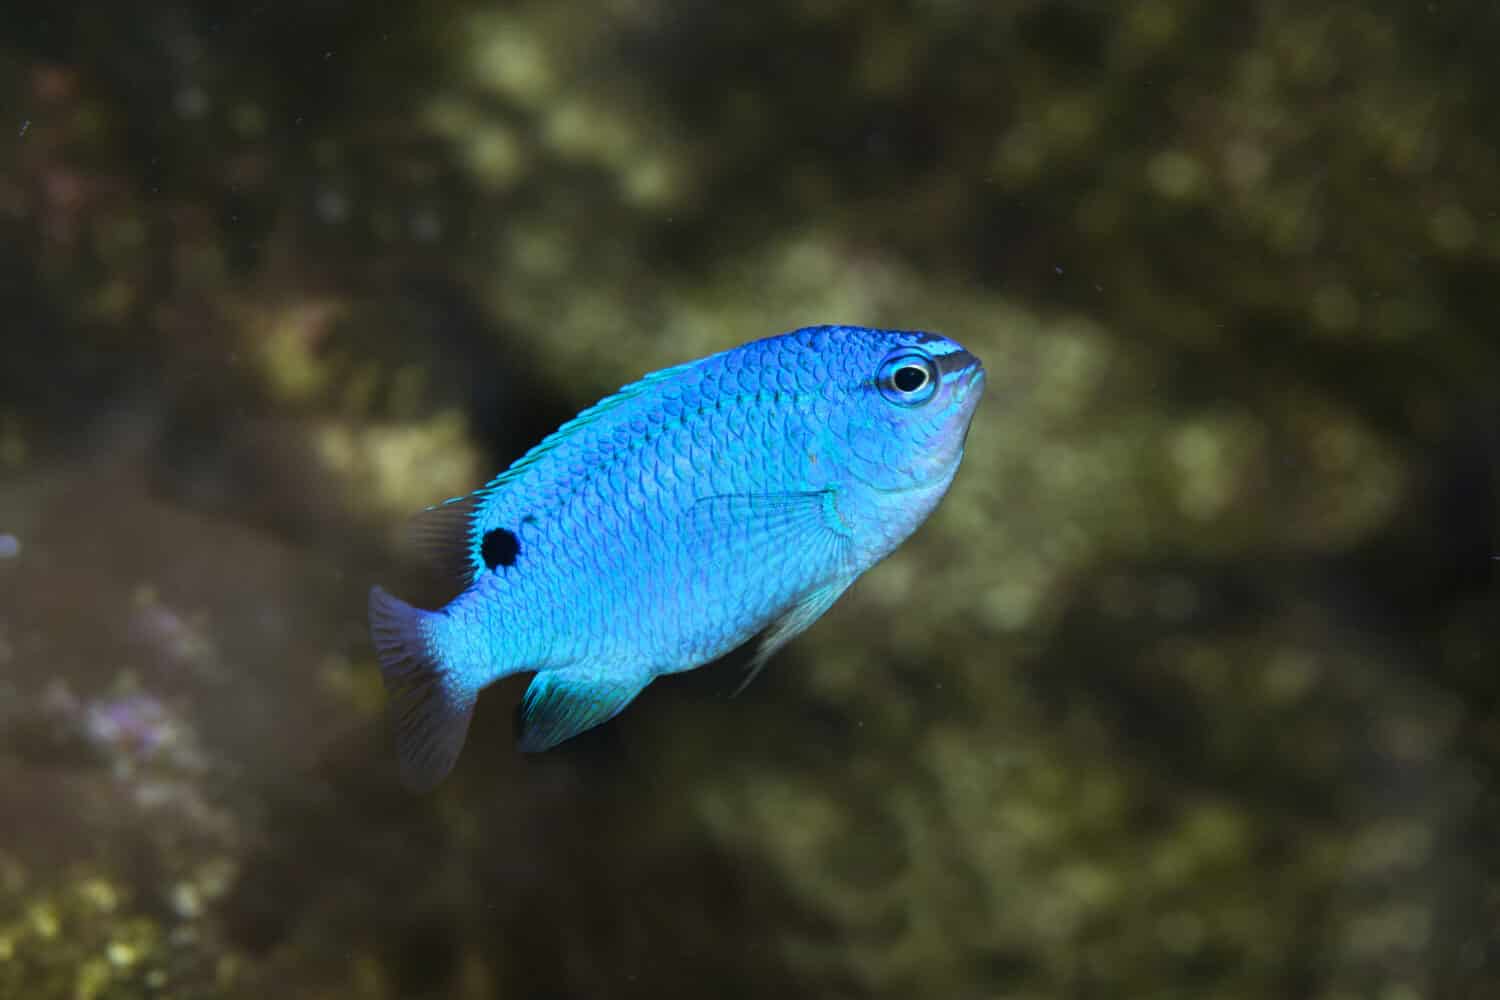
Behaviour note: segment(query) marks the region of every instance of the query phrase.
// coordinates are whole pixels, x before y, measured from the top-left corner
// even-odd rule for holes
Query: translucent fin
[[[691,548],[700,544],[715,552],[722,564],[744,569],[793,560],[814,579],[843,574],[848,564],[850,536],[835,507],[835,495],[832,490],[781,494],[736,494],[716,495],[700,499],[689,510],[681,528],[684,543]]]
[[[631,674],[619,680],[601,677],[593,671],[573,670],[549,670],[537,674],[527,689],[521,707],[521,730],[518,741],[519,750],[530,752],[544,751],[614,717],[649,683],[650,679]]]
[[[772,625],[750,665],[749,673],[735,691],[736,695],[753,680],[771,656],[821,617],[858,575],[851,561],[851,536],[837,509],[834,490],[795,493],[718,495],[700,499],[689,512],[684,524],[685,545],[707,547],[728,573],[786,571],[799,578],[829,581],[809,591]]]
[[[417,791],[431,789],[451,771],[461,751],[471,719],[476,692],[461,685],[451,669],[438,661],[421,626],[430,613],[406,604],[377,586],[370,591],[369,610],[371,632],[388,694],[402,776],[407,785]]]
[[[750,684],[764,667],[769,658],[822,617],[852,583],[856,577],[852,575],[831,582],[808,593],[769,629],[750,664],[745,677],[733,693],[737,696]]]
[[[413,518],[410,534],[413,546],[427,564],[447,578],[456,579],[466,588],[485,570],[476,538],[476,518],[479,506],[489,493],[487,488],[464,496],[450,499],[421,511]]]
[[[413,545],[432,568],[468,587],[486,570],[480,547],[478,515],[485,501],[572,439],[578,431],[600,422],[613,415],[628,416],[632,401],[649,400],[650,391],[681,376],[702,362],[691,362],[650,373],[585,409],[529,450],[506,470],[483,487],[465,496],[456,497],[425,509],[415,517],[411,533]]]
[[[649,399],[650,392],[694,369],[704,361],[710,360],[705,358],[652,372],[583,410],[533,447],[475,495],[492,493],[502,488],[572,438],[577,431],[624,411],[626,416],[630,411],[628,404],[636,400]]]

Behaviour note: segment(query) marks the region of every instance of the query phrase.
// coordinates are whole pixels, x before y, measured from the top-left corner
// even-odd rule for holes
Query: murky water
[[[1500,992],[1500,392],[1492,290],[1500,273],[1492,4],[1081,3],[435,3],[396,12],[358,5],[22,3],[0,17],[0,434],[0,997],[101,997],[1451,997]],[[518,677],[486,692],[456,775],[431,796],[399,786],[363,604],[376,580],[432,605],[448,595],[404,543],[408,514],[482,483],[581,407],[646,371],[820,321],[949,332],[983,357],[992,378],[955,487],[934,518],[735,698],[746,655],[656,683],[616,722],[538,757],[513,749]]]

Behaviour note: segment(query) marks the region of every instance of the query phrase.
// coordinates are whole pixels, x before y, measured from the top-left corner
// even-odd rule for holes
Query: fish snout
[[[982,362],[974,355],[966,350],[960,349],[937,359],[941,381],[954,386],[956,401],[967,410],[972,410],[983,392],[986,380],[986,371]]]

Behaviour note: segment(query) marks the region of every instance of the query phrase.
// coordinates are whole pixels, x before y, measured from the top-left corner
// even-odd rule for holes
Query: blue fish
[[[536,672],[523,698],[518,745],[522,751],[543,751],[615,716],[657,676],[702,666],[769,628],[752,664],[751,677],[773,653],[814,623],[861,574],[894,550],[930,515],[953,481],[985,379],[982,363],[952,340],[926,332],[821,325],[789,332],[645,376],[567,422],[481,490],[428,509],[429,536],[457,556],[466,588],[440,611],[418,610],[375,586],[368,599],[371,630],[390,700],[403,779],[415,789],[431,788],[451,770],[462,747],[479,690],[513,673]]]

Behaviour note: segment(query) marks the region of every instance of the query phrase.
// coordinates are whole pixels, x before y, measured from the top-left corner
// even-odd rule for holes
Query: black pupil
[[[927,382],[928,377],[926,372],[923,368],[908,365],[898,368],[893,375],[893,384],[900,391],[904,393],[914,392],[922,388]]]

